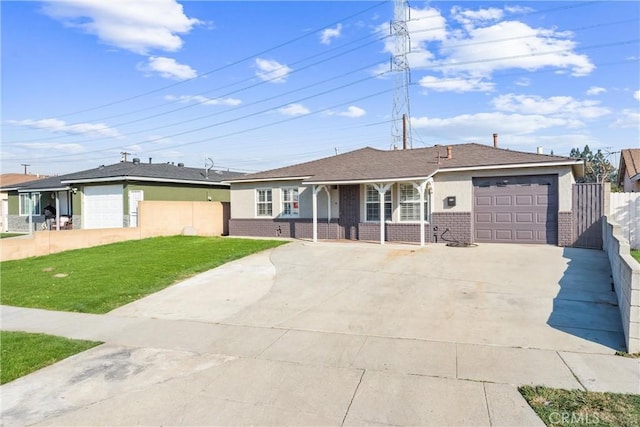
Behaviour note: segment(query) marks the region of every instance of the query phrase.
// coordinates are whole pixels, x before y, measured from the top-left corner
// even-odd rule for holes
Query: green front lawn
[[[91,313],[104,313],[162,289],[180,280],[250,254],[281,245],[285,241],[258,240],[189,236],[173,236],[131,241],[19,260],[2,262],[2,291],[0,295],[0,303],[5,305]]]
[[[22,236],[26,234],[27,233],[0,233],[0,239],[9,238],[18,236]]]
[[[43,334],[19,332],[0,331],[0,343],[2,363],[0,365],[0,384],[4,384],[70,356],[88,349],[100,344],[99,342],[76,340]]]
[[[640,262],[640,250],[632,250],[631,253],[632,256],[639,262]]]
[[[547,426],[605,426],[628,427],[640,425],[640,395],[635,395],[555,389],[539,386],[535,387],[525,386],[519,388],[520,392],[537,414]]]

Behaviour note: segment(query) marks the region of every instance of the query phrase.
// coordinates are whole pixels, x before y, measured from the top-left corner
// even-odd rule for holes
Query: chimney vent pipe
[[[493,135],[493,142],[494,148],[498,148],[498,135],[499,134],[495,133]]]
[[[542,146],[538,146],[537,149],[537,154],[544,154],[544,151]]]
[[[152,157],[149,157],[149,164],[152,164]]]
[[[452,146],[447,146],[447,158],[448,160],[452,159]]]

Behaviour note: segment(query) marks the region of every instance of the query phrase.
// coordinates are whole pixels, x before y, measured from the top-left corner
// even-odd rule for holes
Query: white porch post
[[[373,184],[375,189],[379,192],[379,203],[380,235],[380,244],[384,246],[385,238],[384,240],[385,234],[385,211],[384,207],[385,203],[385,194],[388,189],[392,186],[392,182],[387,184]]]
[[[433,212],[433,189],[434,183],[433,178],[430,178],[425,181],[428,197],[429,214],[428,218],[429,226],[429,242],[431,242],[433,231],[432,210]]]
[[[60,206],[58,194],[56,191],[55,196],[55,200],[56,218],[55,216],[56,222],[56,230],[59,231],[60,229]]]
[[[416,188],[419,193],[420,213],[419,212],[420,218],[420,246],[425,246],[425,215],[424,208],[425,196],[424,198],[427,181],[424,181],[419,183],[412,183],[413,187]]]
[[[318,219],[317,194],[325,187],[322,185],[314,185],[312,188],[312,199],[313,227],[312,225],[313,231],[313,242],[317,242],[317,223]]]

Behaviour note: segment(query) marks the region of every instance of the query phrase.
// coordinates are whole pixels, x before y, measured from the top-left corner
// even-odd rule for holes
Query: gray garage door
[[[550,175],[531,176],[474,178],[474,236],[476,242],[493,242],[536,243],[557,244],[557,224],[558,202],[557,176]]]

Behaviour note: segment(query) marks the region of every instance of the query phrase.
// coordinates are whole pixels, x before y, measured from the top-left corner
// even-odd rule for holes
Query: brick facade
[[[568,247],[573,245],[575,240],[573,230],[574,232],[573,221],[573,213],[569,211],[570,212],[558,212],[558,246],[563,247]]]
[[[420,242],[420,225],[416,223],[415,224],[399,223],[387,223],[385,226],[385,241],[396,242]],[[359,229],[360,240],[375,241],[380,241],[380,228],[379,223],[360,223],[358,228]],[[425,242],[429,242],[429,224],[425,224]]]
[[[433,232],[436,234],[438,243],[448,240],[452,241],[456,240],[460,242],[469,243],[473,242],[472,223],[472,216],[471,212],[432,212],[432,217],[434,228],[437,227],[437,231]],[[449,232],[445,231],[449,228]]]
[[[306,238],[311,239],[313,236],[313,228],[312,219],[307,219],[302,218],[298,219],[229,219],[229,235],[234,236],[277,237],[294,238]],[[337,219],[332,219],[330,224],[327,224],[326,220],[319,220],[317,224],[318,239],[344,239],[344,232]]]

